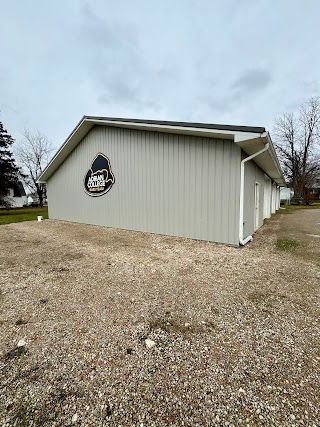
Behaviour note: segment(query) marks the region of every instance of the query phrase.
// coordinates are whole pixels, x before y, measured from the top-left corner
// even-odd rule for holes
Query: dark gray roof
[[[23,184],[19,181],[17,181],[17,182],[13,184],[13,188],[15,196],[15,197],[19,197],[26,196],[26,193]]]
[[[256,133],[261,133],[265,132],[265,127],[243,126],[231,125],[213,124],[203,123],[187,122],[169,121],[137,119],[121,118],[102,117],[90,116],[84,116],[83,119],[89,119],[99,121],[111,121],[127,123],[129,122],[132,123],[147,124],[168,126],[177,127],[190,127],[197,128],[212,129],[230,131],[234,131]]]

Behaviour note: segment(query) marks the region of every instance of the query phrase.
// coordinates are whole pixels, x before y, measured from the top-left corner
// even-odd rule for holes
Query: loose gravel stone
[[[151,349],[156,346],[156,345],[155,341],[154,341],[150,339],[146,339],[145,342],[147,348],[150,349]]]
[[[73,415],[72,419],[72,423],[76,423],[78,419],[78,417],[77,413]]]

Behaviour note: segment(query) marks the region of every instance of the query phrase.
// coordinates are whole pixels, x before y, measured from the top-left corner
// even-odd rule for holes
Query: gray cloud
[[[89,75],[97,89],[97,101],[103,105],[107,105],[116,104],[133,108],[146,108],[156,109],[158,106],[148,91],[148,83],[156,73],[148,65],[141,51],[138,39],[138,31],[133,25],[124,25],[120,22],[112,23],[96,15],[90,7],[86,5],[83,11],[83,18],[82,33],[86,48],[86,52],[89,56],[90,60],[88,64],[86,55],[86,62],[89,71]]]
[[[262,69],[250,69],[245,71],[242,75],[239,76],[232,85],[232,89],[239,94],[245,94],[249,95],[255,92],[260,91],[264,89],[271,83],[272,79],[271,73],[269,71]]]
[[[285,111],[297,108],[307,97],[320,95],[320,60],[314,54],[314,42],[320,35],[318,20],[320,4],[317,0],[311,0],[314,13],[310,14],[304,3],[297,1],[291,9],[283,2],[276,2],[271,9],[265,0],[258,2],[223,2],[219,8],[210,0],[184,2],[183,0],[154,2],[143,0],[136,2],[121,0],[115,2],[78,0],[47,2],[36,0],[29,2],[3,1],[2,14],[11,18],[3,21],[0,27],[0,38],[7,41],[2,45],[2,55],[6,62],[0,66],[0,98],[1,120],[16,139],[24,126],[42,131],[59,146],[83,114],[198,121],[217,123],[256,124],[271,128],[275,117]],[[283,26],[284,19],[300,31],[286,31]],[[261,21],[273,32],[260,31]]]

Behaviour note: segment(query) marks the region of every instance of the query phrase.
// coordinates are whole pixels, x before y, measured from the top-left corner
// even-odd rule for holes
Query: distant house
[[[320,199],[320,175],[316,177],[314,181],[314,185],[312,187],[311,192],[314,197],[314,199]]]
[[[27,204],[27,197],[22,183],[21,182],[17,182],[12,188],[9,188],[7,197],[7,201],[8,201],[11,207],[17,208],[22,207]]]
[[[39,197],[37,193],[29,193],[27,197],[27,202],[28,206],[36,206],[40,205]],[[46,195],[44,195],[43,200],[43,204],[45,205],[47,204],[47,200]]]
[[[39,199],[37,194],[35,193],[30,193],[32,194],[28,194],[27,199],[27,204],[30,205],[35,204],[39,204]]]
[[[294,193],[292,189],[291,188],[283,187],[281,188],[280,189],[280,198],[281,202],[286,204],[290,204],[291,198],[292,198]]]

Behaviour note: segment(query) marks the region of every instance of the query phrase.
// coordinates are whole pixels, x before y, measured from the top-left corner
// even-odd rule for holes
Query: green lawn
[[[289,213],[293,211],[304,209],[320,209],[320,203],[318,202],[316,202],[310,205],[282,205],[280,210],[277,212],[281,213],[285,213],[285,212]]]
[[[48,207],[26,207],[28,208],[5,209],[0,209],[0,225],[19,222],[37,220],[37,216],[39,215],[43,216],[44,220],[48,218]]]

